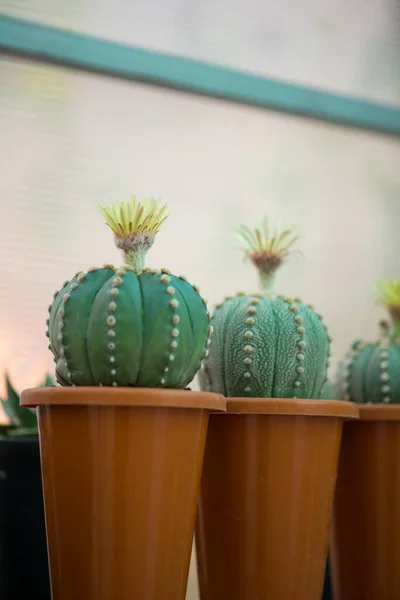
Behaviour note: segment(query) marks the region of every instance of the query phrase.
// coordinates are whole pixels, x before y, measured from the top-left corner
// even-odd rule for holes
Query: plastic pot
[[[196,530],[196,543],[201,600],[321,600],[330,526],[332,506],[343,420],[357,417],[358,409],[354,404],[346,402],[286,399],[252,399],[230,398],[227,402],[227,414],[211,416],[204,462]]]
[[[21,403],[26,406],[38,406],[41,458],[52,594],[52,600],[132,600],[184,600],[186,591],[200,478],[207,430],[209,410],[225,410],[225,398],[215,394],[179,390],[93,387],[47,388],[28,390],[22,393]]]
[[[339,463],[339,473],[334,505],[331,550],[331,568],[334,596],[339,600],[399,600],[400,596],[400,405],[361,405],[359,422],[345,424]]]

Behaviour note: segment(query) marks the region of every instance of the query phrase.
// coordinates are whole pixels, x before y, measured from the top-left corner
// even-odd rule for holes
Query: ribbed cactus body
[[[299,300],[294,300],[273,294],[257,294],[256,296],[242,295],[227,299],[216,311],[213,318],[214,331],[202,374],[200,380],[202,387],[232,397],[245,397],[318,398],[326,379],[328,359],[330,352],[330,338],[320,316],[311,307],[304,304]]]
[[[367,343],[360,341],[355,342],[349,352],[339,366],[335,382],[335,389],[337,396],[341,399],[349,400],[359,403],[400,403],[400,341],[390,341],[388,337],[377,343]]]
[[[51,349],[55,358],[57,380],[63,385],[138,386],[184,388],[192,380],[199,368],[205,353],[210,332],[208,311],[198,291],[182,277],[177,277],[165,271],[148,271],[137,275],[127,267],[115,269],[111,266],[78,274],[57,293],[51,306],[48,324],[48,334]]]

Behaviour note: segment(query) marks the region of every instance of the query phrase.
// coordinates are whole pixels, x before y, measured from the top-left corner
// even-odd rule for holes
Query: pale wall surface
[[[254,223],[267,212],[280,217],[285,224],[298,224],[303,236],[298,245],[304,255],[283,267],[277,281],[278,291],[302,297],[320,309],[334,336],[334,360],[343,355],[354,337],[374,338],[381,312],[374,304],[372,289],[374,278],[399,276],[400,236],[400,146],[398,140],[246,107],[116,80],[1,58],[0,63],[0,138],[3,151],[0,173],[1,220],[0,227],[0,366],[9,370],[18,388],[35,385],[53,365],[44,333],[47,310],[54,290],[78,270],[120,260],[110,233],[96,209],[98,203],[122,198],[132,192],[159,196],[169,203],[172,212],[148,258],[149,267],[165,266],[197,283],[211,304],[240,289],[256,290],[257,277],[251,265],[244,264],[232,232],[236,222]],[[188,594],[191,600],[198,598],[193,570]]]

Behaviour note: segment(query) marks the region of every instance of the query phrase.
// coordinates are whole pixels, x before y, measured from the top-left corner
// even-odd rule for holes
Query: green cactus
[[[380,335],[378,341],[369,343],[362,340],[357,340],[352,344],[351,348],[339,365],[334,385],[337,397],[359,403],[400,403],[400,279],[395,280],[378,282],[379,298],[380,303],[386,306],[391,317],[391,325],[386,321],[380,321]]]
[[[242,225],[239,232],[248,247],[247,256],[259,270],[262,292],[250,295],[240,292],[234,297],[227,297],[221,305],[217,305],[213,318],[214,332],[199,380],[202,389],[218,392],[230,397],[319,398],[326,379],[331,340],[320,315],[315,312],[312,306],[306,305],[298,298],[292,299],[275,293],[271,290],[275,272],[291,253],[291,249],[297,238],[289,228],[281,233],[269,232],[267,220],[263,229],[252,231]]]
[[[189,284],[184,276],[177,277],[165,269],[151,270],[144,268],[145,254],[152,245],[160,226],[167,216],[167,210],[152,199],[140,203],[134,198],[110,206],[100,207],[103,217],[114,233],[116,246],[123,251],[126,264],[119,268],[107,264],[102,268],[93,268],[77,274],[56,293],[52,304],[49,308],[48,335],[56,366],[57,381],[62,385],[93,386],[132,386],[174,388],[185,388],[199,370],[211,332],[209,315],[205,302],[199,294],[197,287]]]
[[[19,396],[12,385],[8,374],[5,374],[7,394],[7,399],[0,399],[2,407],[10,422],[6,424],[0,424],[0,437],[17,437],[38,436],[38,429],[36,411],[33,409],[21,407]],[[55,385],[53,380],[48,374],[41,387],[47,387]]]

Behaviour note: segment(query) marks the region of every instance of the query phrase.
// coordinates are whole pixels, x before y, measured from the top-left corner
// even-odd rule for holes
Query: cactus
[[[298,238],[290,228],[282,232],[270,232],[267,219],[262,229],[251,230],[243,226],[239,227],[239,233],[246,246],[246,255],[259,270],[262,292],[250,295],[240,291],[235,297],[227,297],[223,303],[217,306],[213,318],[214,332],[199,380],[202,389],[218,392],[230,397],[319,398],[326,379],[331,340],[320,315],[316,313],[311,305],[307,305],[297,298],[293,299],[273,292],[272,287],[276,271],[292,252],[292,247]]]
[[[384,321],[380,321],[380,335],[377,341],[369,343],[359,339],[354,342],[343,360],[339,365],[335,381],[335,389],[337,397],[359,403],[400,403],[400,279],[389,281],[381,281],[377,283],[378,293],[378,301],[386,307],[391,318],[391,323]]]
[[[94,386],[134,386],[172,388],[184,388],[194,378],[204,356],[210,334],[210,315],[197,287],[188,283],[185,277],[172,275],[167,269],[151,270],[144,267],[146,253],[152,245],[161,225],[168,215],[167,208],[152,199],[140,203],[133,196],[130,200],[100,207],[102,215],[114,234],[116,246],[123,252],[125,263],[119,269],[109,264],[78,273],[55,294],[47,323],[51,350],[55,359],[57,380],[61,385]]]
[[[5,375],[7,394],[7,399],[0,399],[2,407],[10,422],[7,424],[0,424],[0,437],[14,437],[37,436],[38,432],[37,418],[35,410],[28,408],[20,407],[19,396],[12,385],[8,374]],[[42,386],[43,387],[54,386],[53,379],[48,374]]]

